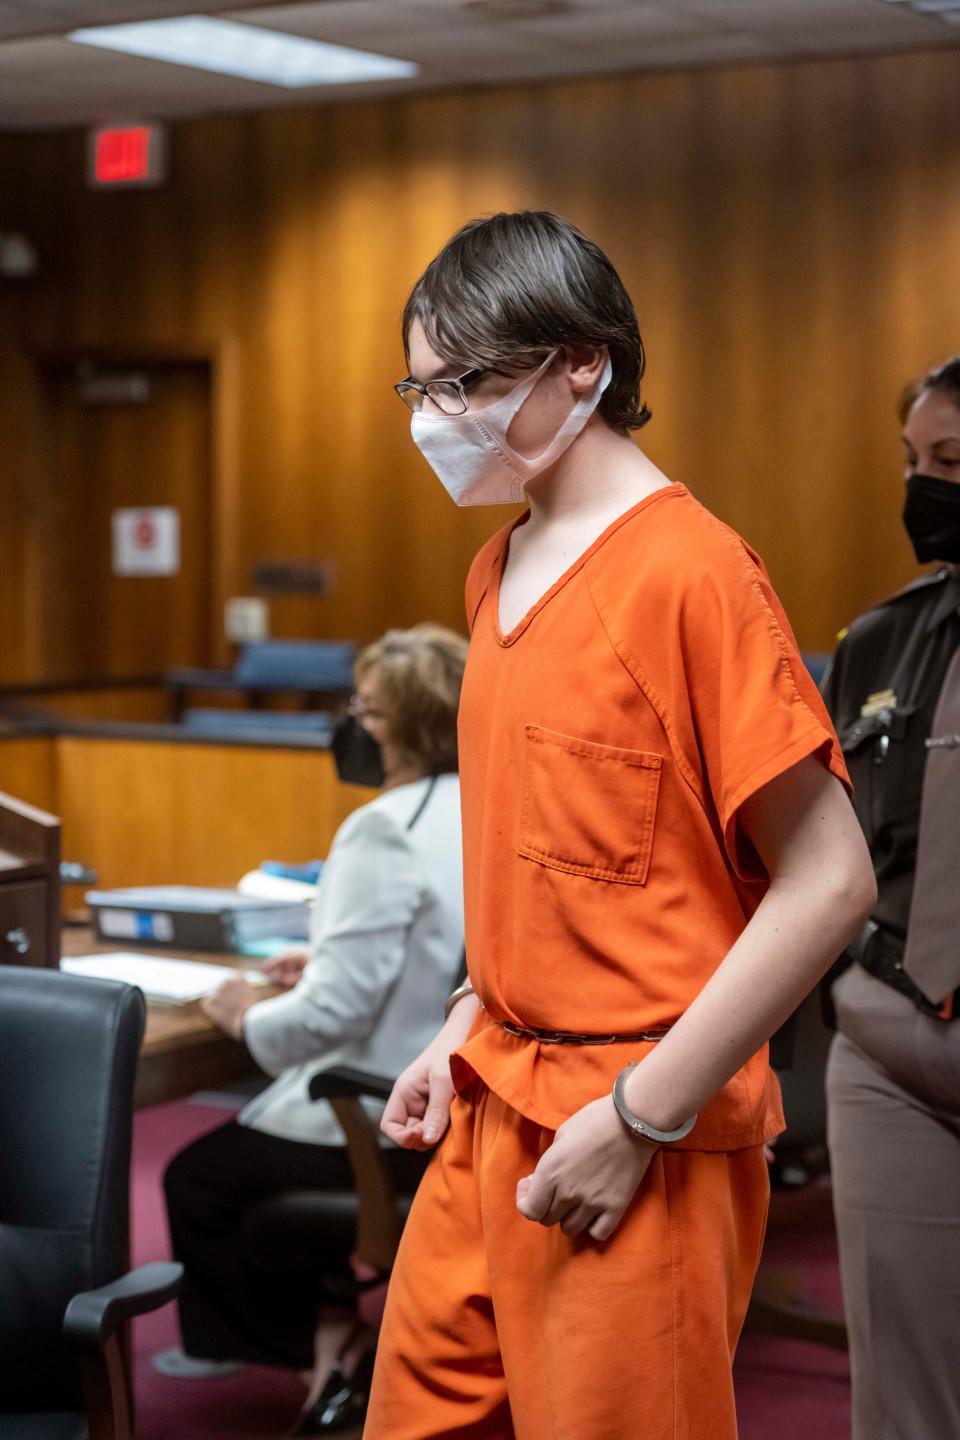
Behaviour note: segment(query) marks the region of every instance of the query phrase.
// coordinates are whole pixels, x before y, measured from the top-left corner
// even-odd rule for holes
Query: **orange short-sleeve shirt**
[[[592,544],[507,636],[498,626],[499,585],[513,525],[498,533],[477,555],[467,581],[467,607],[472,636],[459,716],[467,952],[470,975],[484,1005],[472,1032],[451,1063],[458,1089],[478,1077],[522,1114],[551,1129],[610,1087],[619,1069],[650,1047],[631,1042],[600,1047],[544,1044],[503,1031],[499,1019],[538,1029],[630,1034],[677,1020],[719,966],[766,891],[767,878],[737,818],[749,795],[808,755],[815,755],[849,785],[834,731],[759,558],[680,485],[668,485],[627,511]],[[735,1149],[771,1138],[784,1127],[778,1089],[763,1048],[704,1109],[684,1148]]]

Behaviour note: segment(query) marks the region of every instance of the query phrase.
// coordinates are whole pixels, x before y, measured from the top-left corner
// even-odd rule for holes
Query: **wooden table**
[[[223,1034],[203,1013],[198,1003],[180,1006],[148,1002],[145,1038],[139,1060],[134,1103],[139,1108],[180,1098],[200,1090],[221,1088],[236,1080],[251,1078],[261,1073],[244,1046]],[[121,947],[116,943],[98,943],[90,926],[70,926],[62,931],[62,955],[70,956],[115,952]],[[176,951],[170,952],[181,957],[236,968],[241,957],[228,953]],[[123,946],[124,951],[143,953],[156,957],[165,953],[157,948]]]

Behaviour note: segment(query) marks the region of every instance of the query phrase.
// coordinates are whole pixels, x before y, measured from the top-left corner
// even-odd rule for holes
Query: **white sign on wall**
[[[266,601],[259,597],[230,597],[225,604],[225,633],[228,641],[235,644],[263,641],[269,637],[269,613]]]
[[[122,576],[168,576],[178,574],[180,567],[180,513],[175,507],[142,507],[116,510],[112,516],[113,573]]]

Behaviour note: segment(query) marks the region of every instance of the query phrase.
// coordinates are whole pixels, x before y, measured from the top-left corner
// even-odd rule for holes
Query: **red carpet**
[[[741,1440],[850,1440],[849,1364],[846,1354],[817,1344],[748,1333],[741,1341],[734,1368]],[[816,1186],[806,1190],[774,1194],[762,1268],[785,1267],[797,1274],[804,1299],[825,1315],[841,1316],[842,1306],[835,1237],[828,1190]]]
[[[176,1381],[156,1375],[148,1359],[156,1351],[179,1341],[173,1305],[135,1324],[135,1351],[138,1440],[271,1440],[287,1433],[304,1392],[295,1374],[264,1368],[251,1369],[239,1376],[213,1381]],[[845,1355],[803,1342],[748,1335],[741,1342],[735,1370],[741,1440],[849,1440],[849,1372]],[[134,1264],[169,1257],[169,1248],[160,1181],[166,1161],[189,1140],[229,1118],[225,1111],[179,1103],[142,1111],[136,1117],[133,1172]],[[840,1304],[835,1244],[824,1192],[810,1191],[776,1196],[764,1264],[788,1265],[801,1273],[806,1295],[824,1310],[839,1314]]]
[[[154,1371],[149,1357],[157,1351],[179,1342],[175,1306],[171,1305],[134,1323],[135,1389],[137,1409],[137,1440],[258,1440],[268,1440],[288,1433],[304,1395],[303,1385],[293,1372],[254,1367],[239,1375],[218,1380],[186,1381],[164,1378]],[[135,1119],[132,1204],[134,1265],[169,1257],[170,1252],[162,1190],[162,1174],[168,1159],[189,1141],[231,1118],[227,1111],[178,1102],[139,1112]]]

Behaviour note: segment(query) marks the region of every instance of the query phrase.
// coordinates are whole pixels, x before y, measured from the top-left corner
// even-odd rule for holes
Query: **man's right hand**
[[[284,951],[266,960],[261,969],[275,986],[282,989],[291,989],[300,981],[309,959],[309,948],[305,946],[296,946]]]
[[[478,1000],[469,994],[455,1005],[446,1023],[435,1039],[397,1079],[381,1118],[381,1131],[400,1148],[427,1150],[436,1145],[447,1129],[454,1090],[449,1063],[451,1053],[462,1045],[471,1027],[478,1008]]]

